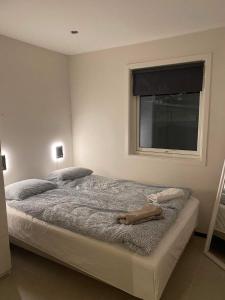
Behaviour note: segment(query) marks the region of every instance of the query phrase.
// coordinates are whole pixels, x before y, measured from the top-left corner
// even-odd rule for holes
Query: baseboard
[[[194,234],[196,236],[202,237],[203,238],[207,238],[207,234],[195,231]]]

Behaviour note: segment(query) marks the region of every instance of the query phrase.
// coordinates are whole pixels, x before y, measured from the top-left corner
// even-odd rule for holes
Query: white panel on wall
[[[7,222],[6,211],[4,187],[3,176],[1,168],[0,171],[0,276],[4,275],[5,274],[10,271],[11,265],[11,260],[9,246],[9,242],[8,231]],[[0,156],[1,154],[1,147],[0,149]]]

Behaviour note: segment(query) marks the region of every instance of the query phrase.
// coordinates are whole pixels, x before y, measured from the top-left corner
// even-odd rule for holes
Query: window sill
[[[151,158],[164,160],[171,161],[179,163],[185,163],[199,165],[206,165],[206,159],[201,156],[198,154],[185,154],[170,152],[166,152],[148,151],[144,151],[136,150],[136,151],[132,153],[131,151],[128,155],[128,156],[136,158],[140,158],[147,159]]]

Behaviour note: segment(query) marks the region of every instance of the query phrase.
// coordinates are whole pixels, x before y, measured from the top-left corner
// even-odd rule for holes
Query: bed
[[[30,215],[8,205],[7,206],[8,224],[11,241],[17,245],[50,258],[92,276],[124,291],[134,296],[147,300],[155,300],[159,299],[177,262],[192,234],[196,226],[198,217],[199,201],[192,196],[179,214],[176,220],[170,227],[157,246],[157,247],[149,256],[143,256],[129,250],[119,244],[109,243],[71,231],[35,218]]]

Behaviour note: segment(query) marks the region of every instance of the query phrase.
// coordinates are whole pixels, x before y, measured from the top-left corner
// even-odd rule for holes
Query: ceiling
[[[0,34],[8,36],[22,41],[66,54],[74,54],[138,43],[207,29],[212,28],[225,26],[225,0],[0,0]],[[79,30],[79,35],[71,35],[70,30]]]

